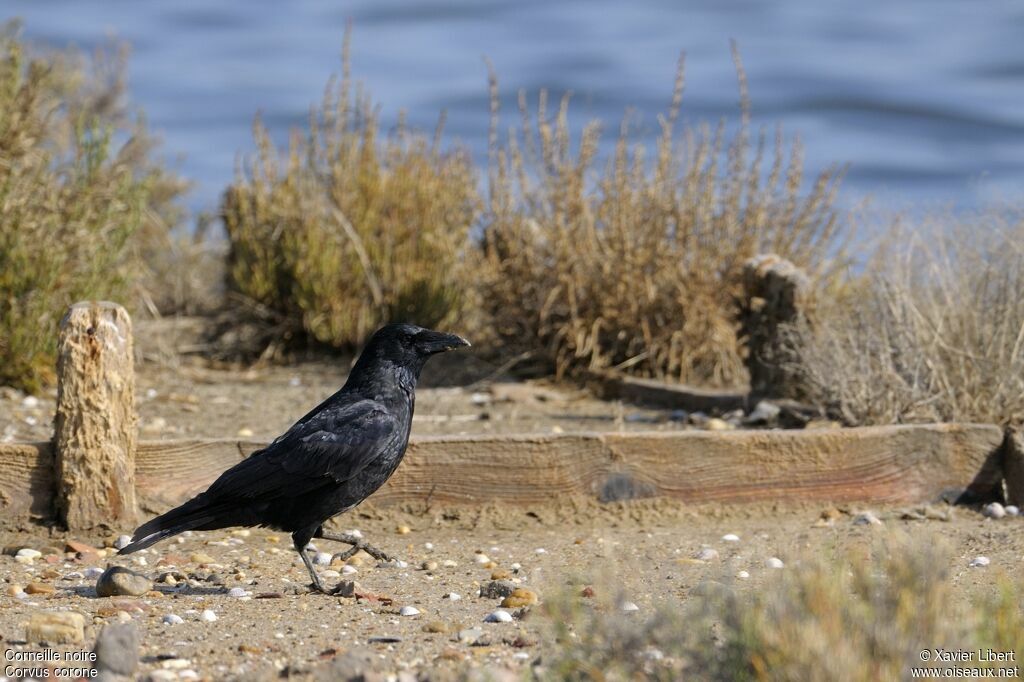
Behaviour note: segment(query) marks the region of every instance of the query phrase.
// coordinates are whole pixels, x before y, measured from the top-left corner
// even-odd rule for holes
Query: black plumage
[[[337,540],[352,545],[347,556],[362,548],[381,560],[388,556],[353,536],[326,533],[321,526],[332,517],[353,508],[377,490],[394,472],[406,452],[414,408],[415,390],[421,369],[431,355],[470,344],[463,338],[406,324],[392,324],[379,329],[366,345],[343,387],[270,444],[224,472],[206,491],[178,507],[141,525],[121,554],[130,553],[187,530],[210,530],[236,526],[265,526],[289,532],[318,590],[327,592],[303,550],[313,537]]]

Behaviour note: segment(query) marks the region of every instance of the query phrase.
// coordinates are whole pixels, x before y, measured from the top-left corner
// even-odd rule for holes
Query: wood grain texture
[[[476,505],[491,503],[537,506],[581,496],[606,501],[658,496],[693,503],[804,502],[907,504],[932,501],[945,493],[970,489],[983,498],[1002,485],[1002,432],[998,427],[982,425],[919,425],[826,430],[595,434],[451,437],[414,438],[404,462],[388,483],[370,499],[371,504],[383,506],[428,500],[443,505]],[[265,443],[231,440],[183,440],[179,441],[144,441],[138,445],[136,478],[139,503],[149,513],[162,512],[204,489],[224,470]],[[24,491],[29,476],[4,472],[31,466],[26,446],[0,446],[0,496],[14,501],[8,507],[46,506]],[[19,464],[11,464],[13,452],[21,452]]]
[[[56,486],[53,452],[50,442],[0,444],[0,516],[6,519],[21,520],[30,518],[47,519],[54,517],[54,497]]]

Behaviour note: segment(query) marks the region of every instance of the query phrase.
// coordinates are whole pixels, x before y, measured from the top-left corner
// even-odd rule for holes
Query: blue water
[[[504,0],[326,2],[315,0],[182,0],[144,3],[125,0],[2,0],[2,15],[25,19],[24,36],[40,42],[92,49],[112,36],[130,43],[129,94],[164,140],[162,152],[197,185],[187,201],[194,211],[213,209],[240,156],[252,150],[251,123],[258,110],[277,141],[284,141],[290,128],[304,125],[310,105],[319,100],[329,75],[340,70],[340,47],[347,20],[353,23],[353,73],[370,89],[389,122],[404,108],[412,125],[431,131],[441,110],[447,110],[447,139],[465,143],[481,161],[485,159],[488,115],[485,56],[494,61],[512,123],[516,90],[574,92],[573,120],[602,119],[610,140],[627,108],[635,110],[638,140],[651,142],[657,131],[657,116],[668,104],[678,53],[687,54],[687,83],[682,114],[689,122],[737,116],[737,91],[728,40],[737,39],[748,73],[756,124],[776,125],[803,138],[807,171],[816,172],[838,163],[849,165],[843,194],[851,203],[869,195],[878,206],[971,208],[1016,197],[1024,183],[1024,4],[1019,0],[833,0],[572,1]]]

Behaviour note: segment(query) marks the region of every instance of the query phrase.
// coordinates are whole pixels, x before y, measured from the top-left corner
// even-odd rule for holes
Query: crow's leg
[[[379,561],[383,561],[388,562],[394,560],[391,556],[373,546],[366,543],[363,539],[347,534],[338,534],[325,532],[321,528],[315,537],[333,541],[340,542],[351,545],[350,549],[344,551],[333,555],[332,560],[346,560],[355,555],[358,551],[362,550]]]
[[[311,587],[317,591],[326,594],[331,594],[331,591],[326,588],[317,574],[311,561],[307,555],[302,549],[298,549],[298,552],[312,579],[312,583]]]

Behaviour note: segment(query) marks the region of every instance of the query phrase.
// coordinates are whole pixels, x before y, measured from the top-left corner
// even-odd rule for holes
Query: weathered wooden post
[[[793,371],[793,364],[799,360],[792,335],[787,336],[783,327],[805,320],[810,285],[807,275],[792,263],[774,254],[765,254],[749,259],[743,266],[743,295],[740,305],[741,334],[747,349],[746,363],[750,376],[752,396],[760,397],[801,399],[799,382]]]
[[[1005,495],[1007,504],[1024,507],[1024,433],[1020,427],[1011,427],[1006,430],[1002,451],[1003,478],[1005,487]]]
[[[70,307],[60,324],[57,370],[58,386],[54,439],[57,486],[56,504],[58,517],[67,527],[82,529],[135,521],[136,510],[135,485],[136,416],[134,398],[133,342],[130,317],[121,305],[105,302],[79,302]]]

